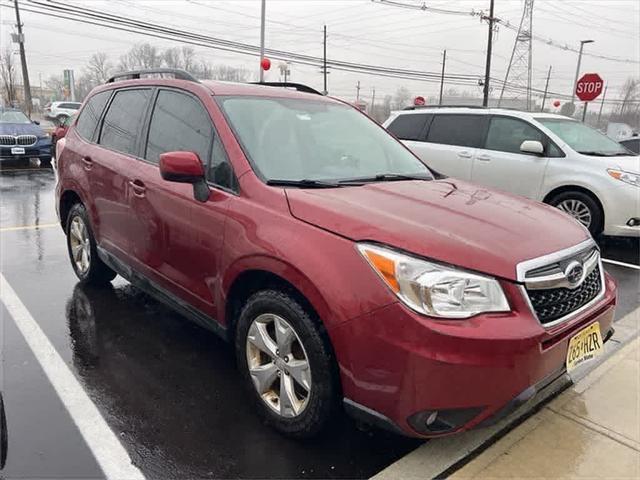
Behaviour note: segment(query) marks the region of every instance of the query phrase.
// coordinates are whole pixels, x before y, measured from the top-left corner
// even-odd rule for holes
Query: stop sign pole
[[[596,73],[586,73],[577,82],[575,88],[575,93],[578,98],[584,102],[584,106],[582,118],[583,123],[585,120],[588,103],[598,97],[602,93],[604,82],[600,76]]]

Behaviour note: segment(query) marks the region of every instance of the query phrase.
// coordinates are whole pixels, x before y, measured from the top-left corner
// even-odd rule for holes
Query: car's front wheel
[[[275,290],[265,290],[251,296],[243,308],[238,321],[235,345],[238,365],[244,378],[248,392],[265,421],[284,434],[299,438],[314,436],[326,426],[336,409],[339,397],[333,355],[327,339],[322,337],[309,311],[291,295]]]
[[[553,206],[569,214],[585,226],[594,237],[600,234],[603,229],[603,213],[597,202],[589,195],[583,192],[577,191],[566,191],[555,196],[548,202]]]
[[[77,203],[71,209],[67,218],[66,228],[68,252],[74,272],[83,283],[102,284],[107,283],[115,278],[116,273],[101,260],[98,255],[96,242],[90,224],[88,215],[84,205]]]

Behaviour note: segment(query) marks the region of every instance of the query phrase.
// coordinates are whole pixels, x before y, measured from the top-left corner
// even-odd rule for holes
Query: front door
[[[548,161],[546,153],[540,156],[521,152],[520,147],[523,141],[528,140],[540,141],[544,146],[547,142],[545,135],[538,129],[521,119],[503,116],[492,116],[484,147],[478,149],[474,159],[471,180],[478,184],[499,189],[537,200],[539,194]]]

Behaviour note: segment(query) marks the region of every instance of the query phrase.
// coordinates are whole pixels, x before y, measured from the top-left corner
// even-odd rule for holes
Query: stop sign
[[[591,101],[598,97],[602,92],[604,83],[600,76],[596,73],[587,73],[579,79],[576,85],[575,93],[579,99],[586,102]]]

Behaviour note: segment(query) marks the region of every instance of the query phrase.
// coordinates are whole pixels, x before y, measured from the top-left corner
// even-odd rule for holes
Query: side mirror
[[[204,202],[208,200],[210,191],[206,182],[204,168],[197,154],[185,151],[176,151],[172,152],[167,152],[160,155],[160,161],[159,165],[161,177],[167,181],[181,183],[188,183],[193,185],[194,193],[194,197],[199,201]]]
[[[522,142],[520,148],[520,152],[527,153],[535,155],[544,155],[544,148],[541,142],[536,140],[526,140]]]

